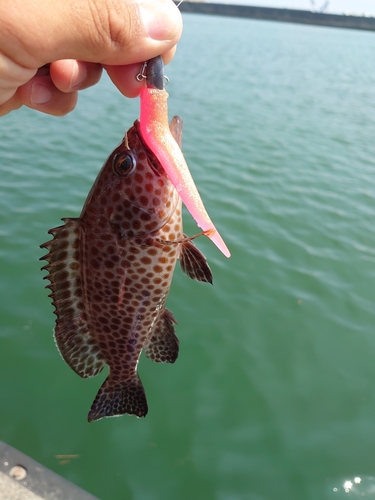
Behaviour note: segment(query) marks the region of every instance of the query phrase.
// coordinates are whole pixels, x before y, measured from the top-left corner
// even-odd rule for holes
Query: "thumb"
[[[73,59],[111,65],[123,65],[142,61],[166,52],[176,44],[181,34],[182,24],[180,12],[171,0],[66,0],[59,2],[52,0],[2,0],[0,8],[0,47],[7,57],[17,65],[24,68],[35,69],[47,63],[61,59]]]

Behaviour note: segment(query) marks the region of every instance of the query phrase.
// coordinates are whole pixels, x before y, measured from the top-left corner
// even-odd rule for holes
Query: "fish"
[[[54,336],[57,347],[66,363],[83,379],[97,376],[107,364],[109,371],[93,402],[88,415],[89,422],[103,418],[127,414],[145,417],[148,411],[146,394],[137,371],[140,356],[143,350],[149,359],[159,363],[175,363],[179,352],[179,341],[175,332],[176,318],[165,306],[177,260],[183,272],[192,279],[213,284],[212,272],[205,257],[192,240],[201,234],[189,237],[183,233],[181,198],[159,161],[142,137],[138,119],[110,155],[100,171],[89,193],[79,218],[62,218],[64,224],[47,232],[54,238],[40,246],[49,252],[40,259],[48,262],[41,268],[49,273],[43,278],[49,280],[48,288],[56,316]],[[174,117],[170,124],[170,132],[181,148],[182,118]]]

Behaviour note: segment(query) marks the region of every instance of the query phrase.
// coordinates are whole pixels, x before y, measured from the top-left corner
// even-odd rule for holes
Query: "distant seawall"
[[[287,9],[241,5],[226,4],[183,1],[178,8],[183,12],[239,17],[305,24],[336,27],[352,29],[370,30],[375,32],[375,18],[358,16],[346,15],[327,14],[301,10]]]

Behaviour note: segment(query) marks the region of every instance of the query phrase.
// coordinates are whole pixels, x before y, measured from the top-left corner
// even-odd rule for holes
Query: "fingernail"
[[[68,90],[69,91],[76,89],[87,77],[87,70],[85,64],[84,64],[79,61],[71,60],[72,65],[71,74],[70,86]]]
[[[31,104],[36,105],[47,104],[45,103],[49,102],[52,96],[51,92],[49,90],[46,86],[36,83],[34,83],[31,88],[31,93],[30,98]]]
[[[155,40],[163,41],[164,40],[170,40],[176,37],[180,31],[182,24],[180,12],[171,0],[141,0],[140,4],[139,4],[142,20],[149,37]]]

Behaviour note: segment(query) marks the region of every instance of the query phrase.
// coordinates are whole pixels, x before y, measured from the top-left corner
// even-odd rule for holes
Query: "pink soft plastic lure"
[[[168,121],[168,109],[167,104],[168,94],[163,87],[162,58],[155,58],[148,62],[147,73],[147,86],[142,88],[140,96],[140,129],[143,140],[159,160],[171,182],[175,187],[187,209],[200,227],[226,257],[230,258],[230,252],[210,218],[206,210],[193,180],[182,152],[170,131]],[[157,68],[155,77],[155,67]]]

